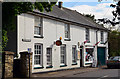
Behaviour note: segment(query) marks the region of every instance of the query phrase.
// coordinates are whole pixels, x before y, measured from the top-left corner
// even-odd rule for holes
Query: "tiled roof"
[[[102,26],[97,24],[92,20],[89,18],[84,16],[78,12],[74,10],[70,10],[70,9],[64,7],[60,8],[56,5],[54,7],[53,5],[53,10],[50,12],[45,12],[47,11],[41,12],[37,10],[35,10],[33,11],[39,13],[53,17],[55,17],[61,19],[62,19],[76,23],[84,25],[86,25],[92,28],[96,28],[100,29],[107,30],[106,28]]]

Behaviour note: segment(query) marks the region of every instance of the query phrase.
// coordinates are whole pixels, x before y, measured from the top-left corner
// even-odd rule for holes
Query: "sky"
[[[112,11],[115,10],[114,8],[110,7],[110,4],[115,4],[117,3],[112,0],[102,0],[102,2],[98,2],[98,0],[59,0],[57,1],[62,1],[63,2],[63,6],[73,10],[79,11],[77,12],[84,14],[82,13],[86,14],[90,14],[95,15],[95,19],[106,18],[112,19]]]

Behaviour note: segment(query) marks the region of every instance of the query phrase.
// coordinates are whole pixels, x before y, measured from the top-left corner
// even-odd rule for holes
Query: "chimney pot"
[[[61,8],[62,8],[62,6],[63,2],[61,1],[59,1],[58,7]]]

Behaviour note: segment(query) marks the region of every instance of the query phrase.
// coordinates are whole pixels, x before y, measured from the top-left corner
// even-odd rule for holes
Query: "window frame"
[[[34,68],[37,67],[43,67],[43,44],[39,43],[35,43],[34,46]],[[39,60],[39,64],[35,64],[36,58],[35,60],[35,55],[39,56],[38,55],[40,56],[40,59],[37,60]],[[41,49],[38,50],[38,48],[37,50],[35,46],[37,45],[38,46],[37,49],[40,45]],[[38,54],[38,52],[40,52],[41,50],[41,54]],[[37,52],[36,53],[36,51],[37,51]]]
[[[76,45],[72,45],[72,65],[77,64],[77,46]],[[74,54],[73,53],[73,48],[74,50]],[[74,60],[73,58],[73,54],[74,56]],[[76,62],[73,62],[74,61]]]
[[[34,16],[34,36],[37,37],[42,37],[43,35],[43,18],[38,16]],[[40,34],[36,34],[35,31],[35,27],[39,28],[39,32],[38,33]],[[36,22],[38,22],[36,20],[39,20],[38,23],[39,21],[38,26]],[[38,29],[37,30],[38,32]]]
[[[85,29],[86,35],[85,33],[86,37],[87,38],[85,38],[88,44],[90,41],[90,29],[88,28]]]
[[[65,22],[64,27],[65,31],[64,29],[65,39],[70,39],[70,24],[66,24]],[[67,27],[67,31],[66,29]],[[66,36],[67,36],[67,37],[66,38]]]
[[[60,65],[66,65],[66,45],[64,44],[60,46]],[[62,60],[63,60],[64,63],[62,63]],[[62,57],[65,57],[62,59]],[[61,60],[62,59],[62,60]]]
[[[52,53],[52,48],[48,47],[47,49],[46,47],[46,62],[47,66],[52,66]],[[47,55],[48,56],[50,56],[50,61],[49,61],[51,64],[51,65],[48,65]],[[50,51],[50,54],[48,54],[48,53],[48,49],[50,49],[49,53]]]
[[[101,34],[101,44],[105,43],[104,42],[104,32],[102,30],[100,34]]]

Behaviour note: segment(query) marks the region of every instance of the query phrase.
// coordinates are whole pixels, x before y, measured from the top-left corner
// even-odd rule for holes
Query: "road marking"
[[[105,75],[96,79],[101,79],[109,76],[107,75]]]
[[[108,77],[108,75],[104,75],[106,76],[102,76],[104,77]]]

